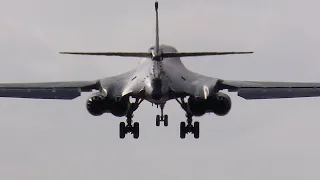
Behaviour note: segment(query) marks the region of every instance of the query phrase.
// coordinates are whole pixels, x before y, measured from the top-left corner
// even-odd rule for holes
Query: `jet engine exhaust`
[[[216,95],[210,96],[206,99],[197,99],[194,97],[190,97],[188,100],[188,105],[189,109],[195,117],[196,116],[201,116],[205,114],[206,113],[212,112],[219,116],[224,116],[228,114],[231,109],[231,100],[229,96],[223,93],[217,93]]]
[[[125,116],[128,112],[130,107],[130,103],[128,98],[123,98],[118,101],[110,97],[106,97],[102,95],[99,93],[95,93],[89,97],[86,104],[87,109],[90,114],[94,116],[99,116],[105,113],[110,113],[114,115],[115,116],[120,117]]]

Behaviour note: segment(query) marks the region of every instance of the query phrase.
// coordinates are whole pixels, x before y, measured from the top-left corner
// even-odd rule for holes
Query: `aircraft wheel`
[[[196,122],[194,122],[193,132],[194,136],[194,138],[198,139],[199,138],[200,130],[199,126],[200,128],[199,123],[197,120]]]
[[[180,138],[183,139],[185,138],[186,134],[186,123],[185,122],[181,122],[180,125]]]
[[[135,122],[133,126],[133,130],[132,131],[134,139],[138,139],[139,137],[139,122]]]
[[[164,126],[167,127],[168,125],[168,115],[164,115]]]
[[[157,115],[156,118],[156,126],[160,126],[160,115]]]
[[[121,139],[125,138],[126,130],[125,122],[121,122],[119,125],[119,135]]]

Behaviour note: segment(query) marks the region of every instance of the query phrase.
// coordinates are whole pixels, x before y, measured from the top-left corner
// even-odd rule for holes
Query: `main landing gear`
[[[156,118],[156,126],[160,126],[160,122],[163,121],[164,122],[164,126],[167,127],[168,125],[168,115],[163,115],[164,104],[162,104],[160,105],[161,111],[161,115],[157,115]]]
[[[126,123],[125,122],[121,122],[119,126],[119,135],[121,139],[124,139],[127,133],[129,133],[133,134],[133,138],[136,139],[140,138],[139,137],[139,122],[134,122],[134,124],[132,120],[133,116],[133,112],[138,108],[140,104],[143,100],[140,100],[140,102],[137,98],[135,103],[131,103],[129,111],[126,117],[127,117]],[[127,123],[127,125],[125,124]]]
[[[182,98],[180,102],[178,99],[177,99],[176,99],[177,101],[186,112],[187,121],[185,122],[181,122],[180,125],[180,138],[183,139],[185,138],[187,133],[191,133],[193,134],[195,139],[198,139],[200,134],[200,125],[198,121],[195,121],[193,125],[192,122],[193,122],[192,115],[193,117],[192,113],[190,113],[186,102]]]
[[[194,138],[198,139],[199,137],[200,132],[199,123],[198,121],[194,122],[193,126],[192,123],[192,115],[191,115],[187,113],[186,118],[187,116],[187,122],[181,122],[180,125],[180,138],[183,139],[185,138],[187,133],[193,133],[194,137]]]

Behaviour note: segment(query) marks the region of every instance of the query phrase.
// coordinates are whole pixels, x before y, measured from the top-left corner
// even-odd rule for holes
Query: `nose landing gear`
[[[160,126],[160,122],[164,122],[164,126],[167,127],[168,125],[168,115],[163,115],[164,104],[161,104],[160,107],[161,111],[161,115],[157,115],[156,118],[156,126]]]

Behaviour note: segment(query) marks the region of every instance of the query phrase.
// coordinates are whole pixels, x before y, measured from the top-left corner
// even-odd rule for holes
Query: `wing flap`
[[[34,89],[35,88],[27,89],[14,89],[0,88],[0,97],[22,98],[44,99],[56,99],[69,100],[74,99],[80,96],[81,94],[81,90],[76,88],[70,88],[66,89],[62,88],[52,89],[38,89],[40,88]]]
[[[230,91],[237,91],[237,89],[242,88],[287,88],[316,88],[320,87],[320,83],[310,82],[278,82],[250,81],[237,81],[223,80],[219,80],[219,88],[222,89],[227,89]]]
[[[248,100],[253,99],[271,99],[286,98],[290,98],[309,97],[316,97],[320,96],[320,88],[240,88],[238,91],[238,96]]]
[[[219,90],[227,89],[230,92],[237,92],[239,96],[245,99],[273,99],[288,98],[311,97],[320,97],[320,83],[310,82],[281,82],[247,81],[238,81],[222,80],[220,79],[218,84],[216,88]]]
[[[48,82],[26,83],[6,83],[0,84],[0,97],[22,98],[45,99],[59,99],[70,100],[79,97],[81,94],[81,92],[90,92],[95,89],[98,90],[99,88],[99,81],[71,81],[67,82]]]
[[[45,82],[25,83],[4,83],[0,84],[0,89],[48,89],[53,88],[51,89],[60,88],[70,88],[81,89],[82,92],[91,91],[93,90],[91,89],[98,89],[98,81],[71,81],[67,82]]]

